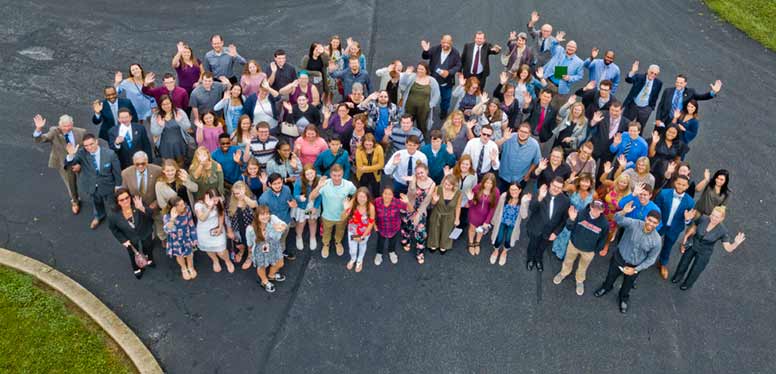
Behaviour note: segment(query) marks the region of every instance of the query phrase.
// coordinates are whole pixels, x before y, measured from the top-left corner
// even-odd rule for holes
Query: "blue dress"
[[[570,238],[570,231],[564,227],[563,231],[559,234],[553,244],[552,251],[561,260],[565,257],[566,251]],[[579,213],[592,202],[593,194],[589,193],[587,197],[583,201],[578,192],[575,192],[570,198],[570,204],[573,205]]]
[[[190,210],[186,207],[186,213],[176,217],[174,227],[170,228],[168,224],[171,218],[169,213],[163,217],[164,224],[163,228],[167,235],[167,253],[169,257],[178,256],[187,256],[192,254],[194,249],[197,245],[197,237],[195,224]]]
[[[136,111],[138,116],[138,120],[145,120],[151,116],[152,108],[156,106],[156,102],[153,98],[142,93],[142,85],[136,85],[133,81],[126,79],[119,84],[117,91],[118,94],[124,94],[126,98],[130,100]]]

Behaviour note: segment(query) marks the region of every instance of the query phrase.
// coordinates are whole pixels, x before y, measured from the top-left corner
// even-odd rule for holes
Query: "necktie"
[[[92,159],[94,168],[97,173],[99,173],[99,162],[98,162],[96,153],[92,154],[91,155]]]
[[[414,156],[410,155],[408,160],[407,169],[407,176],[413,176],[413,157]]]
[[[70,133],[66,133],[65,135],[64,133],[64,137],[67,143],[71,143]]]
[[[541,52],[545,52],[546,50],[546,43],[547,39],[545,37],[542,41],[541,48]]]
[[[625,146],[623,154],[626,158],[627,159],[633,143],[633,141],[630,141],[630,138],[629,140]]]
[[[543,123],[545,119],[546,109],[545,107],[541,107],[541,111],[539,117],[538,123],[536,128],[536,132],[539,133],[540,133],[543,126]]]
[[[651,84],[651,81],[647,81],[645,84],[644,88],[642,90],[641,95],[641,99],[643,100],[647,100],[648,98],[649,93]]]
[[[478,73],[480,56],[480,47],[479,47],[475,45],[475,50],[472,67],[472,74],[476,74]]]
[[[672,101],[672,108],[675,112],[675,110],[679,110],[681,107],[681,100],[682,92],[677,90],[674,94]]]
[[[549,218],[551,219],[553,215],[554,207],[554,202],[555,196],[551,196],[549,207]]]
[[[141,173],[140,184],[139,189],[141,197],[142,196],[144,196],[146,191],[146,177],[145,173]]]
[[[478,169],[480,172],[480,174],[484,174],[484,156],[486,149],[485,150],[485,146],[483,143],[478,159]]]
[[[126,140],[128,148],[132,149],[132,142],[131,129],[127,131],[126,136]]]

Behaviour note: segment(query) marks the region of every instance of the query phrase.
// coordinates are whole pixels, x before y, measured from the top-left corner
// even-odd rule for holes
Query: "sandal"
[[[242,264],[241,268],[242,270],[246,270],[250,269],[252,265],[252,261],[250,258],[246,258],[245,262]]]
[[[198,274],[196,270],[192,267],[193,268],[188,268],[188,271],[190,275],[190,279],[192,280],[196,278]]]
[[[239,263],[242,261],[243,257],[244,251],[238,251],[234,256],[234,261],[235,263]]]
[[[424,256],[421,252],[421,254],[418,254],[416,257],[418,264],[424,264]]]
[[[221,272],[222,270],[222,269],[219,262],[213,262],[213,271],[217,273]]]
[[[474,245],[475,251],[474,249],[475,255],[479,255],[480,253],[480,242],[478,241],[474,243]]]
[[[358,273],[362,271],[363,267],[363,262],[360,261],[356,263],[355,272],[356,272]]]
[[[187,280],[191,280],[191,275],[189,274],[189,270],[186,268],[181,268],[181,272],[182,276],[183,279],[189,281]]]
[[[403,248],[405,252],[409,252],[411,247],[410,246],[409,244],[405,245],[404,244]]]
[[[474,242],[469,242],[468,245],[468,252],[473,256],[475,255],[474,250]]]

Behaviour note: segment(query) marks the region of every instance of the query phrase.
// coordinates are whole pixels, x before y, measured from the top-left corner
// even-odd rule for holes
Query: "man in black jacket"
[[[552,138],[552,132],[556,123],[557,110],[551,104],[553,98],[553,94],[552,90],[545,88],[539,93],[539,99],[532,104],[532,99],[530,95],[526,93],[524,95],[524,106],[522,110],[525,122],[528,122],[531,126],[532,134],[539,137],[539,142],[544,143]]]
[[[492,44],[486,41],[485,32],[479,31],[475,33],[474,42],[466,43],[461,56],[462,66],[462,71],[466,79],[472,76],[476,76],[480,82],[480,87],[484,90],[486,84],[486,80],[490,72],[489,63],[489,56],[499,54],[502,48],[498,45]]]
[[[616,134],[627,131],[627,126],[630,120],[623,115],[622,104],[614,99],[607,112],[595,112],[590,122],[590,127],[589,132],[590,136],[589,140],[593,143],[593,158],[598,161],[596,181],[603,170],[603,164],[608,161],[613,161],[613,155],[609,148]]]
[[[604,204],[601,200],[595,200],[586,208],[582,212],[578,212],[574,206],[570,206],[568,210],[568,220],[565,227],[570,231],[570,238],[561,270],[553,279],[554,284],[559,285],[570,273],[578,256],[580,260],[575,276],[576,282],[576,293],[581,297],[584,293],[584,284],[587,268],[595,256],[595,252],[600,252],[605,245],[609,229],[608,221],[603,214]]]
[[[723,83],[717,79],[715,83],[710,85],[711,90],[704,94],[699,94],[692,88],[687,87],[687,79],[683,74],[677,75],[674,87],[668,87],[664,89],[657,109],[656,118],[655,129],[662,135],[665,130],[666,124],[670,124],[674,116],[676,111],[682,111],[690,100],[702,101],[703,100],[709,100],[715,97],[721,89]]]
[[[611,95],[612,86],[612,82],[608,80],[602,80],[596,89],[596,81],[591,81],[584,87],[575,92],[575,96],[581,96],[583,104],[585,108],[585,115],[588,120],[592,120],[594,114],[598,111],[608,111],[612,103],[617,100]]]
[[[459,53],[453,46],[453,40],[451,35],[443,35],[439,45],[431,47],[429,42],[425,40],[421,40],[421,46],[423,50],[421,57],[425,60],[429,60],[429,67],[431,75],[437,80],[440,92],[440,118],[444,121],[448,112],[451,99],[451,94],[455,84],[455,77],[461,68],[461,58]]]
[[[554,241],[565,225],[567,212],[570,204],[569,199],[563,192],[564,181],[562,177],[555,177],[548,188],[546,184],[540,187],[537,199],[531,201],[529,207],[530,215],[526,225],[529,242],[527,250],[527,259],[526,266],[529,271],[536,267],[537,271],[543,272],[543,255],[545,248],[549,246]]]
[[[113,127],[109,131],[108,136],[109,145],[116,153],[119,159],[122,170],[134,164],[132,158],[136,152],[142,151],[149,155],[153,154],[152,148],[144,126],[131,122],[132,118],[130,111],[125,108],[121,108],[118,112],[118,125]]]

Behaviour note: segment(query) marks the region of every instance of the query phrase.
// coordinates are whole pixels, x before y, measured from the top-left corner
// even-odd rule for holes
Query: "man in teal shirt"
[[[342,168],[338,163],[331,167],[330,172],[331,180],[325,177],[321,177],[319,184],[311,193],[309,198],[312,202],[320,195],[322,198],[322,209],[323,233],[322,237],[323,245],[321,254],[323,258],[328,258],[331,238],[331,233],[333,226],[335,229],[335,242],[336,252],[338,256],[344,255],[344,248],[342,242],[344,236],[347,220],[341,217],[344,210],[344,202],[351,196],[355,194],[356,188],[354,184],[348,180],[343,179],[344,172]]]

